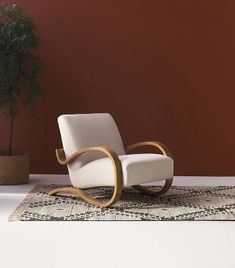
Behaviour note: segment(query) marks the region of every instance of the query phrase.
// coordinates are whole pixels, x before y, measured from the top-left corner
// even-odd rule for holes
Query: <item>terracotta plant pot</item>
[[[0,185],[24,184],[29,183],[29,157],[28,153],[20,151],[14,152],[13,151],[13,155],[9,156],[5,151],[0,151]]]

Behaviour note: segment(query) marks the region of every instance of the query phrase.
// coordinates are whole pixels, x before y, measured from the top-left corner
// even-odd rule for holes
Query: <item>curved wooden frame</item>
[[[152,146],[158,148],[162,153],[162,154],[172,158],[170,152],[166,146],[160,142],[156,141],[147,141],[145,142],[141,142],[128,146],[126,150],[126,153],[128,153],[139,147],[146,146]],[[167,192],[170,188],[172,184],[173,180],[173,178],[166,180],[164,186],[159,190],[161,191],[154,192],[156,191],[152,191],[145,186],[137,185],[133,186],[133,188],[134,188],[145,194],[149,195],[158,196]]]
[[[71,193],[77,195],[85,201],[93,205],[101,207],[106,207],[110,206],[119,200],[120,196],[121,197],[123,185],[122,170],[121,163],[116,153],[109,148],[105,146],[101,146],[97,147],[90,147],[81,149],[66,159],[66,157],[63,149],[58,149],[56,150],[56,154],[58,162],[62,165],[66,165],[70,164],[81,155],[88,152],[94,151],[98,151],[103,153],[111,159],[114,169],[114,173],[115,179],[114,188],[112,196],[110,200],[106,202],[102,202],[94,198],[89,195],[83,190],[78,188],[72,187],[68,187],[60,188],[53,190],[48,193],[50,195],[54,195],[60,192],[64,192]]]

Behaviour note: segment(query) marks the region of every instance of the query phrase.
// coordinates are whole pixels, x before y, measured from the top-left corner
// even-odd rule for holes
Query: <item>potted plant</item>
[[[9,139],[8,150],[0,152],[0,184],[15,184],[28,183],[29,177],[29,158],[28,153],[21,151],[14,151],[12,146],[13,142],[14,119],[20,113],[20,106],[28,108],[35,117],[35,108],[36,100],[43,92],[38,79],[42,69],[42,64],[39,58],[33,53],[39,44],[39,40],[35,33],[36,28],[31,18],[20,6],[8,3],[0,4],[0,111],[5,113],[5,114],[9,119]]]

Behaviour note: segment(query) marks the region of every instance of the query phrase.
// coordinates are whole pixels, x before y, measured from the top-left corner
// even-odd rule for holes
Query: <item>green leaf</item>
[[[36,28],[32,20],[20,6],[13,4],[3,3],[5,4],[0,4],[0,110],[7,112],[10,116],[10,109],[13,109],[15,115],[17,115],[19,110],[19,106],[22,105],[29,109],[34,115],[35,113],[36,101],[38,97],[42,95],[43,91],[39,79],[41,73],[43,68],[43,65],[39,58],[34,54],[39,45],[39,39],[35,33]]]

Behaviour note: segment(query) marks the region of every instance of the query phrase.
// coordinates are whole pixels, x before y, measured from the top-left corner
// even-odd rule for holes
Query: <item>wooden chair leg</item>
[[[167,192],[170,188],[172,184],[173,180],[173,178],[171,179],[167,179],[165,182],[164,186],[158,191],[153,191],[149,189],[147,188],[149,187],[138,185],[133,186],[133,188],[134,188],[139,191],[147,195],[158,196]]]
[[[82,199],[90,204],[100,207],[107,207],[112,205],[117,202],[120,198],[122,193],[122,189],[119,188],[117,192],[115,189],[115,188],[112,196],[111,199],[105,202],[103,202],[97,199],[92,197],[83,190],[79,189],[80,188],[68,187],[61,187],[63,188],[58,188],[53,190],[48,193],[50,195],[55,195],[58,193],[67,193],[74,194],[78,196]]]
[[[48,194],[50,195],[54,195],[61,192],[70,193],[77,195],[85,201],[93,205],[100,207],[106,207],[110,206],[115,203],[120,199],[122,193],[123,183],[122,170],[121,163],[116,153],[109,148],[104,146],[100,146],[96,147],[90,147],[81,149],[66,159],[65,154],[63,149],[58,149],[56,150],[56,154],[58,162],[62,165],[68,165],[72,163],[74,161],[81,155],[88,152],[97,151],[102,152],[108,157],[109,157],[112,162],[112,163],[114,170],[114,188],[113,193],[111,199],[105,202],[103,202],[97,199],[92,197],[83,190],[78,188],[72,187],[67,187],[55,189],[49,192]]]

